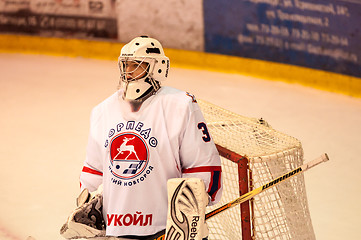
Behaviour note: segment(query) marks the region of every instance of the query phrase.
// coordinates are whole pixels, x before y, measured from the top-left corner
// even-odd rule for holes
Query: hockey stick
[[[245,202],[250,199],[264,191],[281,183],[292,177],[297,175],[323,162],[325,162],[329,160],[327,153],[323,154],[319,157],[307,163],[306,163],[299,167],[277,178],[276,178],[269,182],[249,192],[244,194],[238,198],[212,211],[208,213],[207,213],[205,218],[208,219],[224,211],[225,210]]]
[[[283,182],[290,178],[295,176],[323,162],[325,162],[329,160],[328,155],[325,153],[319,157],[311,161],[306,163],[295,169],[290,171],[282,176],[278,177],[267,183],[249,192],[244,194],[238,198],[206,214],[205,218],[206,220],[226,210],[249,200],[262,192]],[[153,240],[161,240],[165,239],[165,235],[163,235],[158,238]]]

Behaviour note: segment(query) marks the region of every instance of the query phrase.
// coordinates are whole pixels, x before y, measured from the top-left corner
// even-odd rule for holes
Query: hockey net
[[[222,163],[223,191],[221,202],[207,209],[208,212],[233,200],[249,191],[265,184],[275,178],[303,164],[303,151],[300,141],[274,129],[264,120],[244,117],[202,100],[198,100],[210,132],[221,156]],[[277,186],[261,193],[252,199],[238,206],[225,211],[207,221],[210,231],[210,239],[228,240],[243,239],[315,239],[314,233],[308,206],[303,173]]]

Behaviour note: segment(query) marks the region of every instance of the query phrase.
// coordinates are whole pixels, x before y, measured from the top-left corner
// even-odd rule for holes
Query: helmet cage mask
[[[143,101],[141,100],[149,96],[160,88],[159,82],[155,81],[152,74],[155,64],[157,60],[153,58],[145,58],[123,57],[119,57],[118,61],[118,65],[120,70],[120,86],[124,89],[123,98],[130,100]]]
[[[123,90],[123,99],[128,100],[143,101],[152,94],[155,94],[160,88],[161,82],[165,81],[168,75],[169,67],[169,60],[165,55],[162,47],[158,40],[146,37],[137,37],[123,47],[118,60],[118,64],[120,71],[120,86]]]

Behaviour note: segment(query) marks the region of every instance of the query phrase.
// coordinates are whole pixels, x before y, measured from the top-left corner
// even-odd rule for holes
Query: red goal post
[[[216,145],[217,149],[220,155],[220,156],[233,162],[237,165],[239,180],[239,197],[246,193],[250,191],[249,180],[249,173],[248,160],[247,158],[229,150],[217,144]],[[250,200],[240,204],[241,224],[241,231],[243,240],[252,240],[251,227]]]

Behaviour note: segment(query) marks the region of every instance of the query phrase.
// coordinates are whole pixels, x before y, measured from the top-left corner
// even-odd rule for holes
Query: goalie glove
[[[88,189],[85,189],[82,191],[77,199],[77,208],[74,210],[60,230],[60,234],[67,239],[87,238],[96,237],[101,237],[105,236],[105,225],[102,213],[103,197],[102,192],[104,191],[101,184],[96,191],[89,193]]]
[[[167,186],[168,188],[168,213],[166,229],[166,236],[165,240],[203,240],[208,239],[208,228],[205,219],[205,210],[210,198],[206,192],[203,180],[196,178],[188,178],[186,179],[178,178],[168,180]]]

